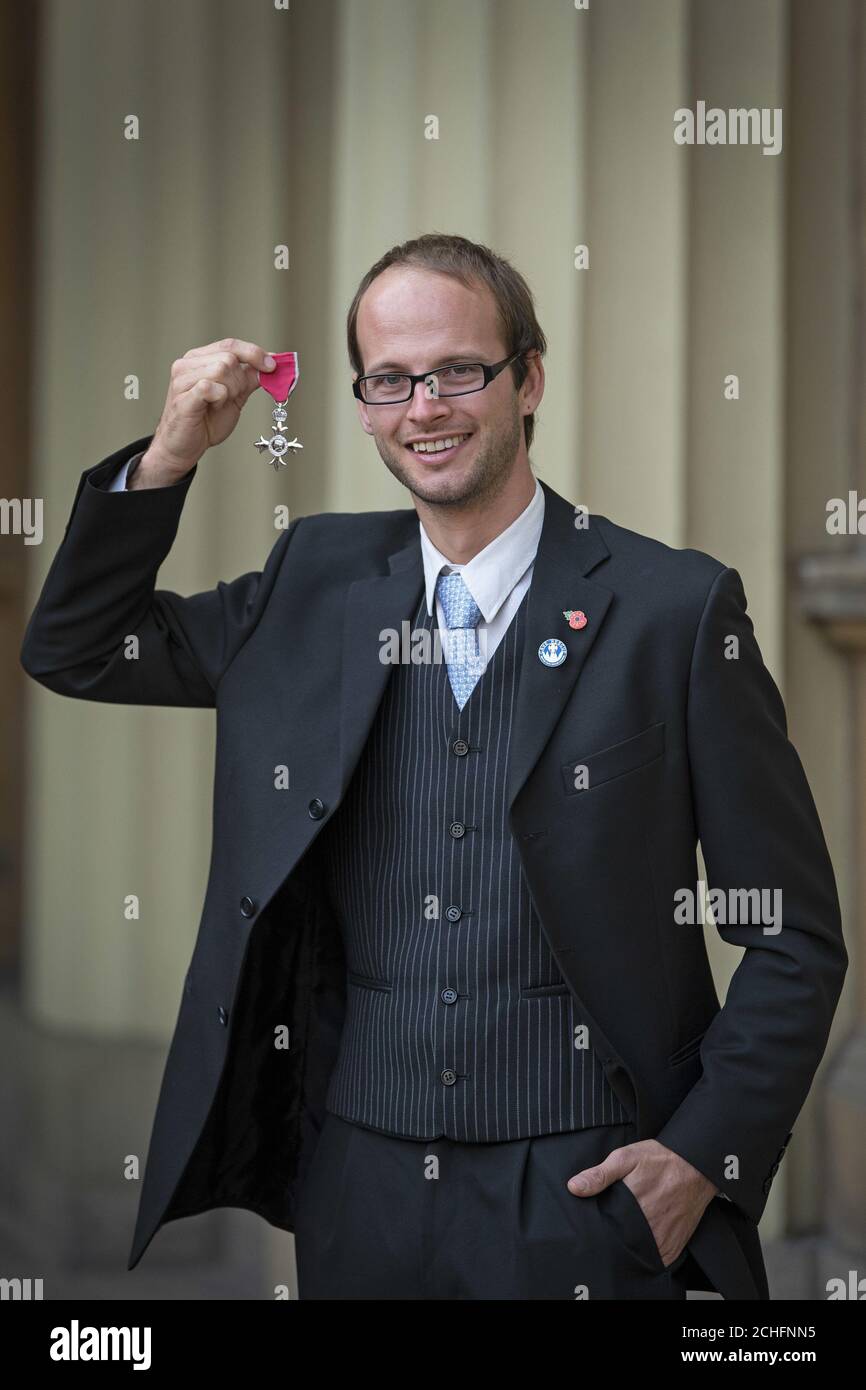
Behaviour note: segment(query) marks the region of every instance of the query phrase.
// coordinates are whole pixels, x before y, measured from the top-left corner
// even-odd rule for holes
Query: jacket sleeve
[[[262,571],[250,572],[206,591],[187,596],[155,587],[156,576],[175,538],[183,505],[198,465],[176,484],[119,493],[108,490],[117,470],[150,442],[150,436],[136,441],[82,473],[64,535],[25,631],[19,658],[26,672],[50,690],[71,697],[114,703],[214,708],[219,680],[260,619],[299,519],[294,520],[272,547]]]
[[[825,1048],[848,964],[833,870],[811,792],[797,752],[789,740],[782,696],[762,661],[739,572],[726,567],[710,588],[697,629],[689,677],[687,735],[693,802],[707,876],[707,892],[740,889],[767,888],[767,902],[781,902],[780,927],[757,920],[755,912],[723,914],[748,919],[730,924],[715,917],[720,937],[745,951],[730,983],[725,1002],[705,1034],[701,1048],[703,1072],[656,1138],[696,1167],[756,1222],[760,1219],[775,1174]],[[738,657],[727,656],[732,637],[738,638]]]

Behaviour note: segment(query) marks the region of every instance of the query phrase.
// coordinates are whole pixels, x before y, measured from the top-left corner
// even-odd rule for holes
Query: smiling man
[[[153,587],[201,455],[230,434],[269,357],[258,346],[229,338],[178,359],[158,429],[83,473],[64,539],[24,638],[24,668],[49,688],[81,698],[219,708],[213,847],[207,898],[157,1109],[130,1268],[163,1223],[219,1206],[245,1206],[294,1234],[301,1299],[683,1299],[689,1286],[753,1300],[769,1296],[756,1225],[825,1046],[847,965],[833,872],[805,774],[787,735],[782,698],[760,658],[739,573],[698,550],[676,550],[574,505],[535,477],[530,461],[546,345],[526,282],[503,257],[462,237],[433,234],[394,248],[365,274],[348,313],[348,346],[360,422],[413,502],[406,510],[300,517],[276,543],[262,570],[190,598]],[[737,918],[717,930],[744,953],[720,1008],[700,924],[682,925],[676,903],[696,882],[698,837],[713,889],[779,891],[782,927]],[[404,624],[440,642],[445,661],[383,660],[383,634]],[[339,633],[333,659],[320,658],[322,632]],[[140,637],[140,660],[123,657],[130,628]]]
[[[382,271],[357,301],[357,317],[349,321],[352,349],[368,374],[355,383],[361,423],[374,440],[385,465],[410,492],[425,532],[437,544],[444,541],[460,552],[456,559],[467,562],[525,510],[536,490],[524,438],[523,419],[534,412],[544,391],[544,372],[538,347],[526,350],[518,377],[525,378],[520,399],[508,364],[521,358],[519,353],[504,354],[496,301],[485,284],[464,284],[449,276],[399,265]],[[415,373],[422,362],[421,383],[409,383],[403,373]]]

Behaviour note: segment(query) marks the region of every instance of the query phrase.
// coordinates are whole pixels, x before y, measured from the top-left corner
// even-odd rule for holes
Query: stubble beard
[[[393,450],[374,436],[375,443],[382,460],[395,478],[415,497],[430,506],[455,507],[480,500],[491,502],[504,487],[511,472],[521,442],[522,419],[516,408],[500,430],[479,447],[469,470],[447,479],[432,477],[428,480],[414,476],[407,465],[399,445]]]

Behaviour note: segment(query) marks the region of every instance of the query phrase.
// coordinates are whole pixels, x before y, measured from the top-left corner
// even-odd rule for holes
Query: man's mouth
[[[466,441],[473,436],[469,433],[462,433],[444,437],[440,439],[415,443],[406,446],[415,457],[427,461],[443,461],[452,458]]]

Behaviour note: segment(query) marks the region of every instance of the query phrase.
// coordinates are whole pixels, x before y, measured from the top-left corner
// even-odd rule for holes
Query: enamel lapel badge
[[[563,616],[568,620],[570,628],[575,629],[581,629],[586,625],[588,620],[585,614],[582,610],[563,610]]]
[[[561,665],[566,659],[568,652],[564,643],[558,638],[551,637],[544,640],[538,648],[538,658],[546,667],[555,667]]]

